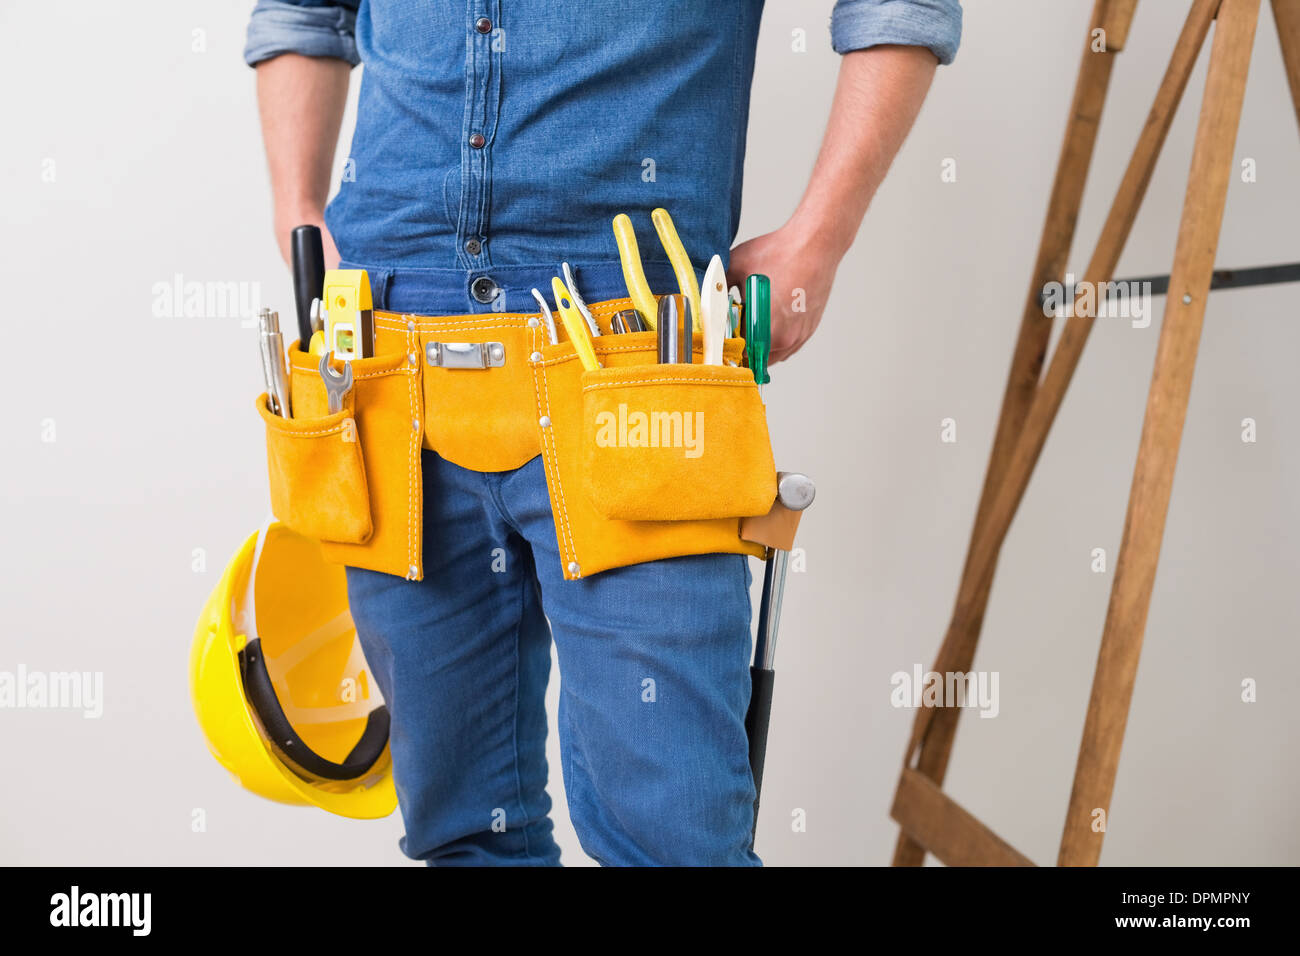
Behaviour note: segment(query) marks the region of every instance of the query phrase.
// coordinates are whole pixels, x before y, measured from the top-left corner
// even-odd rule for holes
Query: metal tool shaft
[[[789,551],[772,549],[765,563],[765,571],[757,629],[754,657],[754,665],[768,671],[773,669],[788,565]]]
[[[657,318],[658,344],[658,359],[660,364],[677,364],[679,355],[679,344],[678,311],[675,298],[670,295],[665,295],[659,301]]]

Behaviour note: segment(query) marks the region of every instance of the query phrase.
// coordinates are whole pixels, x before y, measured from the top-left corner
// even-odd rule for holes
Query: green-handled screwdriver
[[[771,342],[771,285],[768,276],[754,273],[746,278],[745,303],[746,341],[745,350],[748,367],[752,370],[756,384],[760,386],[769,383],[768,365]]]

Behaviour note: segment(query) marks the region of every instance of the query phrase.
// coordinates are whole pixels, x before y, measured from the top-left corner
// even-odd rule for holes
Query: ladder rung
[[[1033,862],[1012,847],[949,797],[931,779],[911,768],[902,771],[890,814],[909,837],[946,864],[952,866],[1034,866]]]
[[[1300,281],[1300,262],[1277,265],[1216,270],[1212,273],[1210,290],[1217,290],[1296,282]],[[1159,296],[1168,295],[1170,275],[1165,274],[1115,280],[1106,285],[1122,289],[1141,289],[1143,285],[1150,284],[1150,295]],[[1065,302],[1072,302],[1077,297],[1077,286],[1071,286],[1062,290],[1061,299]],[[1039,294],[1040,302],[1046,303],[1049,293],[1045,287]]]

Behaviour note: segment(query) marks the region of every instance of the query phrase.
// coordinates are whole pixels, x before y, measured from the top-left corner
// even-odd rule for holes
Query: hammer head
[[[813,502],[815,495],[815,485],[809,477],[801,473],[779,472],[777,476],[778,492],[777,498],[783,506],[793,511],[801,511],[807,508]]]

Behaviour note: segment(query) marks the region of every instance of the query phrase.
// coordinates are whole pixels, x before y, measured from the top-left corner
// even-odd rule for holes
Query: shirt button
[[[475,256],[479,255],[482,249],[482,245],[480,241],[474,237],[467,241],[465,248],[469,255]]]
[[[469,144],[472,148],[481,149],[485,144],[485,137],[479,133],[474,133],[469,138]]]
[[[492,23],[490,19],[486,17],[480,17],[475,22],[474,26],[478,33],[483,34],[487,34],[491,32],[492,28]]]
[[[487,276],[478,276],[471,284],[471,294],[476,301],[483,304],[488,304],[496,298],[500,291],[494,280]]]

